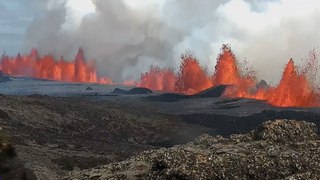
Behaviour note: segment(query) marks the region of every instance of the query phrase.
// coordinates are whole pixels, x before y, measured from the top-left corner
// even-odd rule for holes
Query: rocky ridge
[[[317,179],[320,175],[320,142],[317,128],[315,124],[302,121],[292,120],[273,120],[262,123],[257,129],[245,134],[238,134],[232,135],[228,138],[217,136],[213,137],[205,134],[191,142],[184,145],[177,145],[171,148],[163,148],[155,150],[146,151],[125,161],[120,162],[85,170],[73,171],[64,179],[76,179],[80,180],[85,179],[188,179]]]

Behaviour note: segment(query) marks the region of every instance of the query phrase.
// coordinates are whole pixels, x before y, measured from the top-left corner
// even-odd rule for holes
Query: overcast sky
[[[21,48],[24,41],[24,36],[27,28],[31,24],[35,17],[40,16],[45,11],[41,11],[41,8],[37,9],[37,4],[34,4],[34,1],[24,0],[0,0],[0,50],[3,51],[5,50],[8,54],[16,54]],[[39,5],[40,7],[40,2]]]
[[[311,0],[191,0],[37,0],[0,0],[0,50],[14,56],[19,52],[27,53],[31,48],[38,48],[41,54],[53,52],[71,58],[80,46],[84,49],[88,57],[97,60],[100,74],[107,75],[116,80],[137,79],[142,71],[147,71],[151,64],[155,64],[177,68],[179,64],[179,56],[187,49],[192,51],[199,59],[201,65],[207,68],[208,72],[212,73],[222,44],[229,43],[239,60],[247,59],[257,72],[259,77],[267,80],[276,82],[280,76],[283,67],[290,57],[298,61],[307,57],[310,50],[314,48],[318,49],[320,42],[320,1]]]

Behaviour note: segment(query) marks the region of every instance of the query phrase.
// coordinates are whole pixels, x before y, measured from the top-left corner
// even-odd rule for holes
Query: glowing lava
[[[237,64],[236,65],[236,60],[230,49],[227,45],[224,45],[222,48],[222,52],[217,60],[217,63],[215,67],[215,73],[213,77],[214,84],[219,84],[217,85],[224,84],[239,84],[240,78],[241,80],[240,75]]]
[[[244,95],[242,94],[247,94],[247,93],[256,83],[255,81],[255,77],[247,75],[242,75],[238,66],[237,63],[236,59],[229,46],[227,45],[223,45],[221,54],[219,56],[217,60],[217,63],[215,67],[215,72],[213,77],[213,81],[215,85],[230,85],[232,86],[228,87],[225,93],[225,96],[233,96],[238,97]]]
[[[262,100],[265,100],[269,103],[275,106],[284,107],[305,107],[316,106],[316,94],[313,90],[308,81],[305,73],[299,73],[297,69],[294,64],[294,60],[290,59],[284,70],[280,83],[276,86],[265,89],[261,87],[257,89],[256,84],[255,78],[250,76],[241,76],[238,66],[236,65],[236,61],[230,50],[224,46],[223,51],[219,58],[217,62],[216,71],[214,76],[215,84],[232,84],[226,91],[224,95],[228,97],[235,97],[250,98]]]
[[[170,92],[174,91],[174,86],[175,80],[176,78],[174,73],[173,70],[165,68],[163,69],[157,66],[152,66],[148,73],[147,72],[141,75],[141,80],[139,84],[140,87],[145,87],[153,90],[160,91],[166,91]]]
[[[256,78],[248,73],[239,66],[237,61],[229,46],[223,45],[212,76],[209,76],[205,70],[200,65],[197,59],[190,55],[182,55],[180,67],[177,74],[172,69],[166,68],[161,68],[157,66],[152,66],[150,70],[142,75],[139,82],[133,81],[126,81],[119,84],[123,85],[145,87],[153,90],[189,94],[195,94],[208,88],[219,85],[229,85],[224,93],[225,97],[233,98],[237,97],[264,100],[272,105],[282,107],[305,107],[320,106],[320,95],[312,85],[316,80],[315,72],[318,70],[316,65],[318,61],[315,55],[311,56],[311,60],[301,72],[294,64],[294,60],[290,59],[283,72],[282,77],[278,85],[265,87],[257,86]],[[2,56],[1,65],[1,69],[4,73],[16,76],[24,76],[45,79],[72,82],[77,82],[113,84],[109,78],[97,77],[95,62],[85,60],[83,51],[80,49],[74,61],[67,61],[62,58],[58,61],[51,55],[46,55],[41,58],[36,50],[32,50],[30,55],[23,56],[19,55],[15,58],[6,56]]]
[[[213,82],[212,81],[205,72],[200,66],[198,61],[193,57],[190,55],[183,55],[182,58],[179,74],[178,73],[176,84],[176,91],[182,93],[189,94],[193,94],[204,90],[213,86]]]
[[[92,61],[86,62],[84,58],[84,54],[82,49],[79,49],[78,53],[76,57],[75,61],[68,61],[63,59],[62,56],[60,60],[56,61],[52,55],[47,55],[40,57],[37,50],[33,49],[30,55],[21,56],[20,54],[15,58],[10,57],[6,56],[2,56],[1,65],[1,71],[6,74],[9,74],[15,76],[22,76],[43,79],[63,81],[70,82],[78,82],[95,83],[110,84],[113,82],[108,78],[98,77],[96,72],[95,63]]]
[[[299,74],[296,68],[292,59],[290,59],[283,73],[282,78],[280,82],[276,87],[272,88],[268,91],[266,91],[266,98],[269,103],[278,106],[286,107],[290,106],[299,107],[307,107],[316,105],[315,99],[316,95],[312,88],[307,80],[306,76],[303,74]]]
[[[223,45],[221,53],[218,58],[212,78],[201,68],[198,61],[190,55],[183,55],[180,67],[179,73],[175,75],[171,70],[170,73],[170,78],[163,78],[163,74],[165,73],[165,69],[153,68],[147,73],[142,76],[140,86],[149,88],[155,90],[161,90],[186,94],[194,94],[211,87],[224,84],[225,85],[229,85],[224,94],[225,97],[235,98],[236,97],[264,100],[272,105],[282,107],[304,107],[319,106],[320,104],[318,101],[320,98],[319,94],[313,88],[307,78],[311,68],[305,68],[303,73],[298,71],[294,64],[294,60],[290,59],[284,70],[281,80],[277,86],[261,87],[257,86],[256,78],[248,73],[244,73],[244,71],[239,68],[237,61],[229,46]],[[170,88],[163,88],[166,83],[170,83]],[[313,64],[317,61],[313,58],[311,63]],[[176,86],[173,88],[173,83]]]

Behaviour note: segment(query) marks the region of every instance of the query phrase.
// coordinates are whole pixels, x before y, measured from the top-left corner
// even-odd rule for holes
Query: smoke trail
[[[41,17],[35,19],[27,30],[25,48],[36,47],[43,53],[54,52],[67,56],[73,56],[79,47],[83,48],[89,57],[98,61],[99,73],[110,77],[116,81],[139,78],[141,72],[147,71],[152,64],[177,68],[180,55],[186,49],[191,49],[200,61],[201,66],[207,66],[208,72],[212,72],[222,43],[229,43],[239,59],[247,58],[250,63],[258,72],[258,76],[275,83],[279,80],[282,68],[289,58],[300,59],[306,57],[309,50],[319,45],[320,39],[319,23],[320,15],[320,2],[311,0],[302,1],[296,0],[273,0],[269,1],[251,0],[220,0],[216,1],[208,0],[197,1],[193,0],[156,0],[151,2],[128,0],[79,0],[78,3],[91,4],[88,8],[84,8],[69,0],[52,1],[48,0],[45,7],[46,13]]]

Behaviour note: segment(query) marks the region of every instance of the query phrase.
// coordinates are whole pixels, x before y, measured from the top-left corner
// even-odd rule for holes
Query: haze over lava
[[[56,60],[53,55],[47,55],[40,57],[37,50],[33,49],[29,55],[25,55],[21,56],[19,53],[15,58],[4,55],[2,56],[0,69],[3,73],[18,76],[32,77],[35,78],[53,80],[71,82],[101,83],[102,84],[112,84],[112,81],[108,78],[98,77],[96,70],[95,62],[93,61],[85,62],[84,53],[82,49],[79,49],[78,53],[74,61],[65,60],[62,56],[60,60]]]
[[[266,1],[244,0],[204,0],[200,1],[190,0],[181,0],[177,1],[161,0],[148,1],[142,0],[47,0],[43,1],[31,0],[26,3],[25,1],[0,3],[1,15],[4,27],[0,33],[4,40],[0,45],[5,52],[1,64],[2,71],[13,75],[26,76],[55,80],[78,82],[103,83],[124,82],[121,84],[140,86],[162,91],[189,94],[194,94],[207,88],[221,84],[226,84],[230,85],[224,95],[230,97],[240,97],[262,99],[274,105],[281,106],[318,106],[317,78],[319,75],[310,68],[299,69],[295,62],[301,67],[309,66],[300,64],[298,60],[303,59],[309,50],[319,46],[320,38],[319,24],[320,10],[320,2],[312,0],[301,1],[297,0],[278,0]],[[74,61],[67,61],[62,58],[55,59],[52,54],[61,55],[67,59],[72,59],[79,47],[83,48],[87,56],[94,61],[85,61],[83,56],[77,56]],[[253,74],[247,71],[236,61],[246,59],[255,70]],[[31,48],[35,48],[43,54],[50,55],[39,56],[35,51],[28,55],[9,57],[14,52],[19,51],[26,55]],[[262,78],[272,85],[265,88],[256,86]],[[234,52],[225,46],[219,53],[220,44],[231,44]],[[196,55],[180,54],[189,47]],[[315,68],[317,62],[311,62]],[[287,60],[291,57],[296,61]]]
[[[142,0],[37,0],[29,0],[27,1],[10,1],[0,2],[2,22],[0,36],[2,40],[0,44],[0,51],[5,50],[8,55],[16,55],[17,51],[27,55],[31,48],[36,48],[43,54],[52,54],[62,55],[67,59],[72,59],[79,47],[83,48],[87,56],[96,61],[97,69],[101,75],[109,77],[117,82],[139,78],[141,72],[146,72],[152,64],[178,69],[180,64],[178,60],[181,54],[186,49],[190,49],[195,52],[200,65],[210,68],[216,66],[216,61],[212,61],[218,56],[221,44],[231,44],[238,60],[247,59],[257,71],[257,78],[262,78],[272,84],[276,84],[280,80],[283,67],[289,57],[299,60],[305,57],[309,50],[319,46],[320,38],[319,24],[320,2],[312,0],[275,0],[269,1],[247,0],[204,0],[200,1],[190,0],[154,0],[150,1]]]
[[[211,77],[201,68],[197,60],[190,55],[182,56],[180,69],[178,74],[167,76],[163,75],[172,72],[172,70],[152,67],[149,72],[142,74],[141,79],[140,86],[149,88],[155,90],[169,91],[173,92],[189,94],[194,94],[214,86],[221,85],[229,85],[224,94],[227,97],[234,97],[249,98],[261,100],[265,100],[269,103],[275,106],[290,107],[304,107],[319,106],[319,93],[316,88],[316,84],[309,80],[316,75],[317,71],[312,71],[313,69],[307,66],[318,67],[318,60],[315,53],[310,58],[305,66],[304,71],[301,71],[294,63],[293,59],[290,59],[286,65],[280,81],[277,85],[268,87],[258,86],[258,82],[252,72],[245,72],[249,69],[241,69],[236,59],[229,46],[223,45],[222,51],[217,60],[217,64],[213,76]]]
[[[292,59],[287,63],[280,81],[276,86],[259,86],[253,71],[248,71],[248,67],[241,67],[237,61],[235,56],[228,45],[223,45],[221,52],[217,59],[217,63],[212,76],[207,73],[200,65],[197,59],[191,55],[187,53],[181,56],[181,62],[179,71],[176,74],[174,70],[167,68],[161,68],[157,66],[152,66],[148,72],[142,73],[139,81],[131,81],[130,85],[149,88],[158,91],[188,94],[195,94],[212,87],[220,85],[228,85],[228,86],[223,96],[235,98],[237,97],[246,98],[251,98],[261,100],[265,100],[269,103],[275,106],[290,107],[306,107],[319,106],[319,93],[316,89],[316,85],[310,80],[318,73],[312,67],[318,67],[318,60],[315,52],[311,51],[311,55],[303,71],[299,70]],[[36,50],[32,50],[30,55],[23,56],[19,55],[15,58],[11,58],[7,56],[3,56],[1,62],[1,70],[5,73],[17,76],[24,76],[61,81],[112,84],[112,80],[106,77],[98,77],[95,65],[93,61],[85,62],[84,54],[81,48],[74,61],[66,61],[62,58],[58,61],[54,60],[53,55],[47,55],[40,58]],[[128,82],[123,82],[122,85],[128,85]]]

